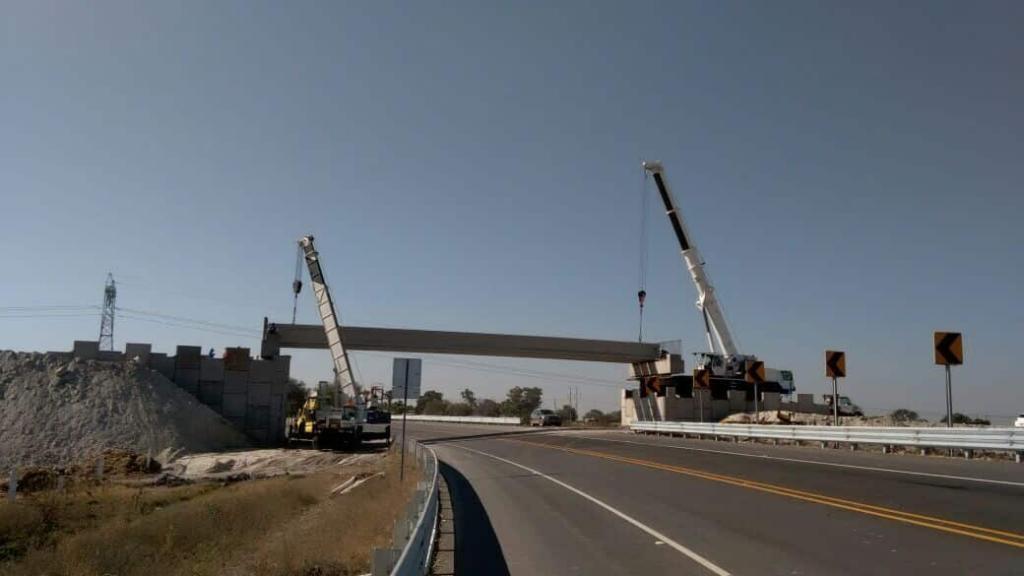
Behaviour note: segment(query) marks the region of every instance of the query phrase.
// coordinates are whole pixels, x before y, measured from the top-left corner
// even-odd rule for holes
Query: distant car
[[[549,409],[537,409],[531,414],[530,421],[530,426],[561,426],[562,423],[560,415]]]
[[[1019,428],[1024,428],[1024,414],[1020,414],[1016,419],[1014,425]]]

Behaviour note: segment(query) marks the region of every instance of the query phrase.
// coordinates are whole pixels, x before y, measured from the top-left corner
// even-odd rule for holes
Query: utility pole
[[[579,407],[579,403],[580,397],[579,386],[576,387],[575,402],[574,408],[576,415],[576,420],[578,421],[580,420]]]
[[[103,350],[114,351],[113,339],[114,321],[115,317],[116,285],[111,273],[108,274],[104,290],[104,298],[102,310],[101,323],[99,339],[99,349]]]

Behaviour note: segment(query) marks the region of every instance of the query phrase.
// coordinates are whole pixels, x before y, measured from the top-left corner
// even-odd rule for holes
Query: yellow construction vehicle
[[[327,393],[323,385],[320,390],[311,392],[295,416],[288,418],[287,425],[287,436],[289,444],[297,442],[309,442],[315,447],[341,445],[358,445],[362,438],[361,429],[356,420],[357,412],[354,404],[338,406],[331,394]]]

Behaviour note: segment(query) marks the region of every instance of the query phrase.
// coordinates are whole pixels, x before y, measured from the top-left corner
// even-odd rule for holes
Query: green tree
[[[407,408],[400,399],[399,401],[391,403],[390,412],[393,414],[399,415],[406,412]],[[409,413],[415,413],[415,407],[409,405],[408,410]]]
[[[526,423],[531,413],[542,404],[542,389],[537,387],[514,387],[508,391],[506,400],[501,403],[500,411],[502,415],[518,417],[522,423]]]
[[[470,406],[471,409],[475,409],[477,404],[477,400],[473,391],[467,388],[463,390],[460,394],[461,397],[466,404]]]
[[[501,408],[498,402],[491,399],[482,399],[478,401],[473,413],[478,416],[495,417],[501,415]]]
[[[989,420],[979,418],[975,418],[959,413],[953,413],[953,424],[978,425],[984,425],[986,426],[991,424]],[[943,417],[940,421],[941,423],[945,424],[949,421],[947,417]]]
[[[473,412],[473,408],[467,402],[460,402],[458,403],[452,403],[447,406],[446,414],[452,416],[470,416]]]
[[[438,405],[443,405],[444,401],[442,393],[431,390],[425,392],[417,399],[415,411],[416,414],[443,414],[443,407],[441,412],[434,411],[430,412],[425,411],[427,406],[432,405],[436,411]]]
[[[291,416],[297,413],[299,409],[303,404],[308,396],[308,389],[304,381],[293,378],[289,378],[287,388],[286,398],[287,408],[287,415]]]
[[[901,408],[895,410],[890,413],[891,418],[896,422],[905,423],[920,420],[919,416],[917,412],[906,408]]]

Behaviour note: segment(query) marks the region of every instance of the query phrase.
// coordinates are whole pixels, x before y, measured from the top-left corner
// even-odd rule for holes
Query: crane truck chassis
[[[358,447],[363,441],[376,440],[384,440],[388,446],[391,442],[391,416],[389,412],[372,407],[366,410],[363,422],[357,421],[357,411],[354,404],[335,409],[329,396],[323,396],[313,391],[296,414],[287,420],[287,437],[289,445],[301,442],[309,442],[314,448],[327,447]]]

